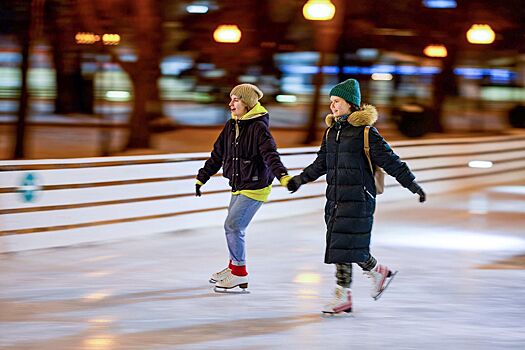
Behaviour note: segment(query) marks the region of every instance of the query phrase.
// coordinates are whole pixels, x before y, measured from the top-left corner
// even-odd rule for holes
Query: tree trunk
[[[313,78],[314,80],[314,93],[311,107],[310,116],[306,129],[307,133],[303,143],[308,144],[316,140],[319,120],[319,112],[321,91],[324,80],[324,75],[322,69],[326,63],[327,55],[337,50],[339,46],[339,42],[342,31],[346,8],[344,0],[332,0],[337,9],[334,18],[329,21],[321,21],[315,24],[315,45],[320,54],[318,62],[318,71]]]
[[[150,146],[150,122],[162,116],[161,103],[157,83],[160,76],[160,61],[162,57],[162,23],[160,6],[162,2],[154,0],[133,0],[125,10],[133,13],[133,32],[127,34],[136,50],[137,62],[123,62],[111,47],[104,47],[112,56],[113,61],[119,64],[129,75],[133,85],[134,95],[133,111],[129,120],[129,133],[126,148],[146,148]],[[85,23],[86,28],[93,32],[100,34],[105,33],[120,33],[119,21],[129,12],[123,12],[121,2],[103,0],[89,1],[77,0],[79,13]],[[104,14],[114,13],[111,21],[99,15],[101,9]]]
[[[68,3],[64,2],[53,2],[47,1],[46,16],[49,18],[48,23],[48,35],[53,52],[53,57],[55,69],[56,85],[55,113],[59,114],[76,113],[92,113],[92,90],[87,91],[91,86],[84,81],[81,71],[81,56],[80,47],[75,42],[76,15],[75,7]]]
[[[131,72],[134,91],[134,110],[130,120],[130,130],[127,148],[146,148],[150,146],[150,122],[161,115],[159,92],[157,85],[157,81],[160,76],[160,69],[162,32],[159,5],[153,0],[135,0],[135,16],[138,22],[136,28],[135,35],[138,58],[132,73]]]
[[[433,104],[432,113],[430,113],[430,119],[428,125],[430,132],[436,132],[440,133],[444,131],[442,120],[443,120],[443,109],[446,98],[448,96],[457,94],[457,86],[455,81],[454,68],[457,55],[457,51],[455,47],[449,45],[448,52],[448,56],[444,58],[441,72],[435,76],[433,83]]]
[[[148,101],[147,84],[147,79],[139,73],[132,77],[132,79],[134,90],[134,96],[133,111],[130,117],[129,124],[129,133],[128,142],[126,148],[150,148],[150,135],[149,124],[147,121],[147,105]]]
[[[152,121],[162,116],[161,105],[158,86],[158,80],[161,74],[160,70],[161,48],[161,28],[157,28],[160,21],[160,15],[158,7],[153,0],[137,0],[136,6],[136,17],[139,22],[136,31],[138,54],[137,62],[130,73],[133,84],[134,92],[134,110],[130,119],[130,131],[127,146],[127,148],[148,148],[150,145],[150,126]]]
[[[92,84],[88,81],[84,81],[81,71],[79,53],[72,51],[64,51],[57,47],[54,51],[54,59],[56,74],[56,91],[57,95],[55,101],[55,113],[59,114],[78,113],[84,113],[93,114]]]
[[[28,14],[27,21],[24,25],[20,36],[22,61],[21,68],[21,87],[16,127],[13,151],[13,159],[21,159],[25,157],[26,125],[27,114],[29,101],[28,80],[28,71],[30,63],[30,58],[32,21],[32,15],[34,15],[32,3],[28,5],[27,12]]]
[[[323,67],[325,63],[325,56],[326,54],[321,50],[318,62],[318,71],[313,77],[314,89],[314,93],[310,113],[307,129],[307,133],[305,138],[303,142],[305,144],[309,144],[317,139],[317,132],[319,120],[319,111],[321,90],[324,80],[324,75],[322,71]]]

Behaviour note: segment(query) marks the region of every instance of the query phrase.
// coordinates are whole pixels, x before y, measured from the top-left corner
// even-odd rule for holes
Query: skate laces
[[[215,273],[214,275],[219,276],[226,274],[228,271],[229,269],[230,271],[229,267],[228,267],[224,268],[224,269],[220,271]]]
[[[363,273],[371,280],[372,284],[372,288],[375,289],[379,288],[379,284],[381,284],[382,276],[383,278],[382,274],[376,271],[364,271]]]
[[[381,279],[384,277],[388,277],[389,271],[390,271],[387,267],[382,265],[378,265],[377,267],[372,270],[368,271],[363,271],[363,274],[367,276],[369,278],[376,280]]]
[[[234,275],[230,272],[228,273],[227,273],[225,277],[221,282],[224,283],[228,282],[233,280],[236,276]]]
[[[332,303],[337,303],[343,300],[347,300],[348,298],[349,290],[345,288],[336,288],[332,302]]]

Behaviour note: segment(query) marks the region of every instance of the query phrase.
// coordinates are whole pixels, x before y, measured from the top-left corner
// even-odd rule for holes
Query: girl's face
[[[229,104],[229,107],[233,115],[237,117],[241,117],[247,113],[248,109],[246,105],[241,101],[239,97],[235,95],[231,95],[231,100]]]
[[[330,109],[334,117],[337,117],[345,115],[350,114],[351,110],[351,105],[342,98],[337,96],[331,96],[330,99]]]

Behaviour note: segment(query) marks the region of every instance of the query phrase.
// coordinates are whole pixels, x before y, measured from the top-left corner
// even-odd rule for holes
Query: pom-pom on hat
[[[263,93],[256,85],[244,83],[236,86],[232,89],[230,93],[230,97],[233,95],[237,96],[239,99],[247,105],[249,109],[253,108],[257,103],[263,96]]]

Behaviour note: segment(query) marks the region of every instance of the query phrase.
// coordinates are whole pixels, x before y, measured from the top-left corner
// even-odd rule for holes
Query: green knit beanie
[[[353,79],[349,79],[336,85],[332,88],[329,95],[332,96],[337,96],[342,98],[349,103],[355,105],[359,107],[361,104],[361,96],[359,84],[357,80]]]

